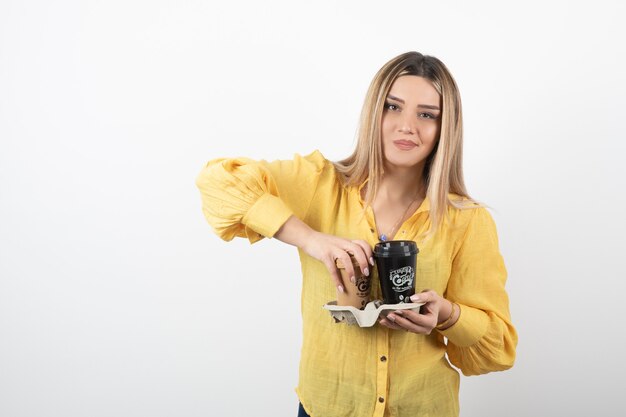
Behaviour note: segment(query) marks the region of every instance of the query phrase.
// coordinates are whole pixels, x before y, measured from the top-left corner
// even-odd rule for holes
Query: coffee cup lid
[[[382,257],[403,256],[413,255],[419,253],[419,250],[416,244],[416,242],[407,240],[393,240],[389,241],[381,242],[375,245],[374,251],[374,255]]]

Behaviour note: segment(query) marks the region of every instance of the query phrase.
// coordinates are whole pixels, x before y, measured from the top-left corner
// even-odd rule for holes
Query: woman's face
[[[441,103],[440,96],[432,85],[430,81],[420,76],[406,75],[396,78],[387,96],[382,117],[382,145],[386,168],[399,167],[408,168],[423,165],[437,143],[440,127]]]

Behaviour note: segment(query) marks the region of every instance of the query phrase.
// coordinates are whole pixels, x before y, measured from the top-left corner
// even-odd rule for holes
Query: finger
[[[433,316],[438,317],[439,315],[439,307],[437,303],[433,302],[428,302],[420,308],[420,315],[425,316]]]
[[[425,290],[420,293],[412,296],[410,298],[412,302],[421,302],[425,303],[420,310],[420,316],[422,316],[422,321],[425,317],[426,320],[435,320],[435,325],[439,318],[439,309],[443,300],[442,296],[439,296],[437,292],[432,290]]]
[[[373,252],[371,247],[366,241],[362,240],[353,240],[353,244],[354,243],[360,246],[363,250],[365,255],[371,266],[374,266]]]
[[[420,319],[420,313],[410,310],[396,310],[394,313],[399,316],[401,316],[413,322],[419,321]]]
[[[386,319],[388,323],[394,327],[392,328],[399,330],[407,331],[409,330],[409,326],[407,326],[407,322],[400,320],[403,318],[392,312],[391,312],[387,315]]]
[[[428,303],[421,307],[420,311],[416,311],[407,309],[401,310],[397,310],[399,315],[401,315],[410,320],[416,323],[420,324],[423,322],[438,316],[438,312],[433,310],[432,307],[435,307],[434,303]]]
[[[412,320],[407,318],[403,318],[399,322],[405,323],[409,323],[416,328],[431,330],[435,328],[437,323],[437,319],[436,315],[431,317],[420,317],[415,320]]]
[[[365,276],[369,276],[368,258],[362,246],[358,244],[353,241],[348,251],[351,252],[358,263],[361,271]]]
[[[427,303],[433,301],[435,301],[439,296],[435,291],[431,290],[423,290],[422,292],[414,294],[410,298],[412,302],[423,302]]]
[[[389,328],[397,330],[406,330],[401,327],[385,318],[383,318],[378,322],[382,325]]]
[[[328,270],[332,281],[335,286],[340,292],[344,292],[345,287],[340,274],[333,260],[327,259],[324,263]]]
[[[402,316],[418,325],[425,326],[429,326],[432,322],[436,322],[438,315],[438,311],[433,311],[432,307],[436,305],[432,302],[426,304],[421,308],[419,312],[411,310],[398,310],[397,314]]]
[[[395,313],[391,313],[393,314],[388,315],[388,319],[391,319],[398,326],[405,330],[420,334],[430,334],[435,326],[424,326],[418,325],[410,320]]]
[[[407,310],[398,310],[393,313],[395,313],[396,323],[400,324],[413,330],[421,333],[432,330],[436,326],[437,322],[437,315],[432,314],[428,315],[420,314],[413,311]]]
[[[335,259],[339,259],[343,265],[344,268],[348,277],[349,277],[350,281],[354,283],[355,281],[354,276],[355,278],[354,268],[352,264],[352,262],[349,255],[345,250],[341,250],[340,252],[339,250],[335,256]]]

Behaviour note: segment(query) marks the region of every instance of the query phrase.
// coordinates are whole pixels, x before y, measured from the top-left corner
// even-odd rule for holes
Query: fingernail
[[[356,277],[352,276],[351,275],[350,280],[354,285],[355,283],[355,278]]]
[[[363,272],[365,276],[369,276],[369,269],[366,267],[363,271]]]
[[[369,259],[370,265],[374,266],[375,263],[373,257],[370,257]]]
[[[395,318],[392,314],[388,314],[390,315],[387,315],[386,319],[391,320],[389,321],[395,322]]]
[[[394,311],[394,313],[399,315],[401,316],[403,315],[403,311],[401,310],[398,310]]]
[[[419,295],[415,294],[416,295],[412,295],[410,298],[412,302],[419,302],[420,300],[420,299]]]
[[[343,286],[340,285],[336,288],[338,288],[339,292],[343,293],[344,291],[344,290]]]

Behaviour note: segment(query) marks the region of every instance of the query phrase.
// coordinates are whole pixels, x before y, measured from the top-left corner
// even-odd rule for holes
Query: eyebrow
[[[441,109],[437,106],[424,104],[418,104],[418,106],[416,107],[430,109],[435,110],[439,110]],[[405,104],[405,102],[404,100],[389,94],[386,98],[391,99],[399,102],[403,104]]]

